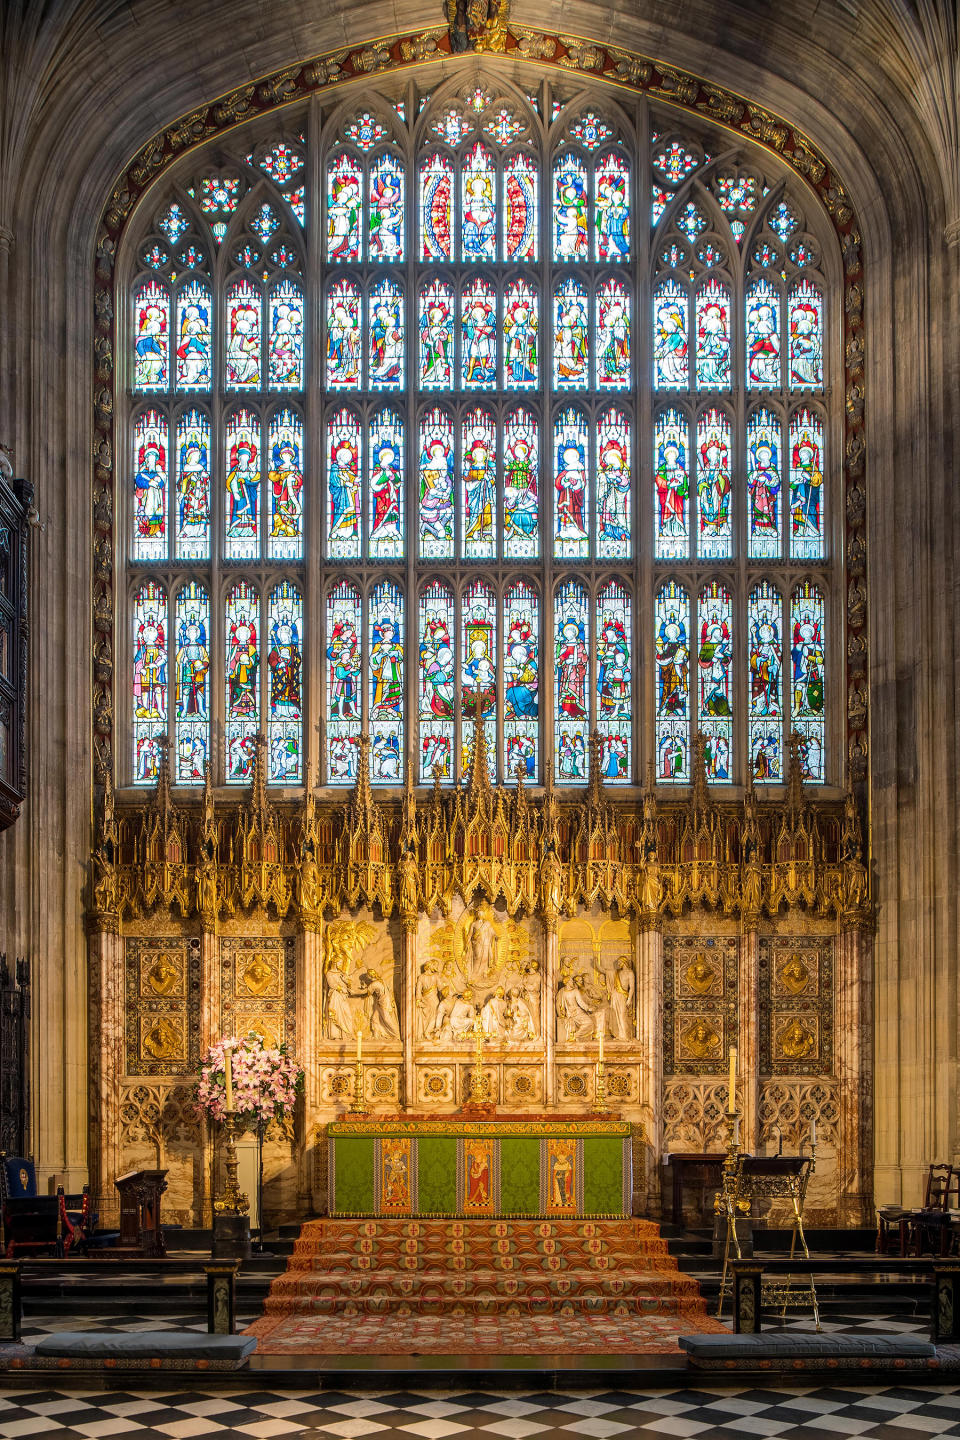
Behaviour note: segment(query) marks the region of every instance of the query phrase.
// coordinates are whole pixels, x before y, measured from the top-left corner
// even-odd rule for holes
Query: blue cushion
[[[6,1193],[9,1198],[35,1198],[37,1194],[35,1163],[32,1158],[11,1156],[7,1156],[3,1162],[5,1173],[4,1178]]]
[[[899,1334],[865,1333],[851,1335],[804,1332],[762,1332],[757,1334],[693,1335],[678,1337],[678,1343],[691,1357],[712,1360],[782,1358],[934,1358],[937,1350],[930,1342],[919,1337]]]
[[[257,1347],[257,1338],[240,1335],[220,1335],[198,1332],[157,1331],[126,1332],[67,1331],[45,1336],[37,1341],[34,1347],[36,1355],[96,1359],[182,1358],[190,1360],[242,1360]]]

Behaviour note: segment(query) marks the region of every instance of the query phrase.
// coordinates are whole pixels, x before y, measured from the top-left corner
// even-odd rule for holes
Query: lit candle
[[[812,1148],[816,1145],[816,1123],[815,1118],[812,1118],[810,1124],[810,1144]]]
[[[737,1062],[737,1051],[735,1047],[731,1047],[729,1054],[729,1081],[728,1114],[733,1115],[736,1110],[736,1098],[735,1094]]]
[[[603,1062],[603,1055],[604,1033],[602,1022],[598,1022],[596,1033],[599,1048],[598,1055],[598,1060],[601,1065]]]
[[[234,1048],[230,1045],[224,1045],[224,1061],[226,1109],[228,1113],[233,1113],[233,1097],[232,1056]]]
[[[357,1042],[356,1057],[358,1063],[362,1060],[362,1026],[358,1026],[357,1037]]]

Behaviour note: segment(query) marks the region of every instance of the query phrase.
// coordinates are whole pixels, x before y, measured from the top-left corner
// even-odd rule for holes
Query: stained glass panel
[[[496,694],[497,676],[497,622],[495,597],[492,590],[481,581],[476,581],[467,590],[463,600],[462,625],[461,697],[462,719],[462,746],[461,763],[463,771],[468,767],[472,743],[473,726],[479,706],[487,741],[490,779],[495,783],[497,778]]]
[[[806,580],[794,590],[791,602],[791,652],[792,688],[791,729],[799,735],[801,768],[804,779],[816,783],[823,783],[825,775],[825,686],[824,603],[819,587]]]
[[[536,163],[527,155],[518,152],[507,160],[503,171],[504,205],[503,258],[508,261],[536,261],[538,257],[538,203],[539,173]]]
[[[326,748],[327,784],[349,785],[356,781],[361,723],[361,603],[359,590],[345,579],[332,588],[328,596],[326,611]]]
[[[747,426],[747,476],[749,513],[748,526],[748,556],[755,559],[779,559],[781,554],[781,498],[782,482],[781,459],[781,428],[778,416],[770,410],[762,409],[750,415]]]
[[[503,462],[504,466],[504,554],[507,558],[532,559],[539,555],[539,429],[536,417],[522,406],[508,413],[504,426]]]
[[[616,279],[609,279],[600,286],[597,298],[597,367],[596,384],[603,389],[616,389],[628,387],[631,381],[630,352],[630,303],[624,284]]]
[[[495,172],[492,157],[484,145],[478,142],[469,149],[462,162],[461,183],[462,188],[461,257],[464,262],[486,262],[496,259],[496,225]]]
[[[194,580],[180,589],[176,598],[176,670],[175,693],[176,715],[175,739],[176,753],[175,784],[202,785],[209,756],[210,655],[209,651],[210,621],[209,598],[205,587]]]
[[[504,387],[508,389],[528,389],[537,387],[539,375],[539,339],[538,334],[539,316],[538,295],[534,286],[522,279],[515,279],[508,285],[504,299],[503,344]]]
[[[762,278],[749,285],[746,297],[746,310],[747,386],[752,389],[779,388],[781,381],[780,335],[780,296],[768,279]]]
[[[361,551],[360,424],[352,411],[342,408],[328,418],[326,432],[328,502],[327,553],[333,559],[357,559]]]
[[[432,783],[435,768],[439,767],[442,779],[450,782],[453,771],[454,701],[454,646],[455,622],[452,590],[442,582],[434,581],[423,588],[419,603],[419,688],[418,692],[419,732],[419,777],[422,783]]]
[[[268,383],[272,389],[301,389],[303,384],[303,300],[300,288],[294,281],[284,279],[271,288],[268,305]]]
[[[343,280],[332,285],[327,295],[327,307],[326,378],[328,386],[343,389],[359,389],[361,364],[360,331],[361,300],[359,288],[353,281]]]
[[[244,280],[230,287],[227,293],[226,314],[226,366],[225,383],[227,389],[235,389],[259,387],[261,376],[261,294],[251,282]]]
[[[627,261],[630,254],[630,172],[628,162],[619,155],[609,154],[597,162],[594,175],[595,193],[595,257],[598,262],[605,263]]]
[[[327,224],[327,263],[357,262],[360,258],[360,235],[362,192],[362,173],[360,163],[348,152],[340,152],[331,159],[327,168],[326,202]]]
[[[823,482],[824,433],[821,420],[813,410],[803,407],[792,416],[789,431],[790,454],[791,556],[806,560],[821,559],[824,554]]]
[[[242,409],[233,413],[226,422],[225,439],[225,452],[227,464],[224,555],[228,559],[253,559],[260,555],[259,505],[261,472],[260,451],[260,420],[251,410]]]
[[[496,383],[496,330],[495,297],[493,286],[479,277],[473,279],[466,287],[461,298],[461,360],[463,385],[467,388],[493,388]]]
[[[165,414],[150,408],[139,415],[134,428],[134,513],[133,556],[135,560],[150,561],[166,559],[168,551],[168,428]]]
[[[656,389],[686,389],[689,382],[688,329],[688,296],[676,281],[670,280],[660,286],[654,295],[654,384]]]
[[[583,162],[572,153],[556,159],[553,172],[553,213],[554,259],[558,264],[577,263],[588,260],[587,192],[587,174]]]
[[[446,412],[434,407],[421,417],[419,429],[419,545],[421,558],[429,559],[452,559],[454,554],[454,434],[452,422]]]
[[[447,157],[438,152],[426,157],[420,166],[420,212],[421,260],[452,260],[453,206],[453,165]]]
[[[453,333],[453,288],[444,281],[435,278],[421,289],[419,301],[419,380],[423,388],[452,388],[454,344]]]
[[[684,588],[671,580],[660,587],[657,595],[655,624],[657,673],[656,680],[656,720],[657,776],[660,783],[689,783],[690,773],[689,691],[690,633],[689,598]]]
[[[782,778],[782,599],[778,590],[766,580],[752,589],[749,599],[748,623],[749,707],[749,746],[751,774],[756,783],[780,782]]]
[[[588,694],[590,661],[588,645],[589,607],[586,590],[578,581],[568,580],[558,588],[554,602],[555,724],[555,777],[560,784],[580,784],[586,780],[588,768],[589,704]]]
[[[268,556],[273,559],[298,559],[302,556],[303,533],[303,426],[299,415],[290,409],[283,409],[272,416],[269,427],[269,511]]]
[[[724,411],[714,408],[702,413],[697,424],[697,447],[698,555],[702,558],[729,558],[732,553],[731,482],[731,437],[729,420]]]
[[[598,558],[606,560],[630,558],[631,551],[631,436],[629,419],[620,409],[612,407],[602,414],[597,425],[596,551]]]
[[[375,286],[370,297],[370,347],[369,382],[372,388],[385,389],[400,389],[404,380],[404,308],[402,291],[394,281],[385,279]]]
[[[268,665],[269,669],[268,770],[270,783],[292,785],[302,781],[302,644],[303,624],[301,595],[297,586],[284,580],[271,590],[269,603]]]
[[[494,558],[496,554],[495,526],[496,520],[496,451],[495,425],[492,416],[485,410],[477,408],[469,412],[463,421],[462,442],[462,529],[461,552],[468,559]]]
[[[210,458],[211,434],[209,418],[201,410],[194,408],[181,414],[177,426],[175,553],[176,559],[200,559],[209,556],[210,536]]]
[[[696,301],[696,325],[697,339],[696,362],[696,385],[701,390],[729,388],[731,380],[730,349],[730,292],[714,278],[698,290]]]
[[[631,650],[631,601],[627,590],[617,582],[611,582],[601,589],[597,597],[596,683],[597,691],[597,728],[600,734],[600,757],[601,773],[606,783],[627,783],[631,780],[632,708]]]
[[[165,588],[153,581],[146,581],[136,592],[133,607],[133,663],[132,686],[133,710],[133,763],[135,783],[152,784],[156,782],[167,732],[167,598]]]
[[[370,700],[369,727],[371,739],[371,779],[373,783],[398,784],[403,780],[403,652],[404,642],[402,594],[394,582],[386,580],[375,586],[370,598],[369,617],[369,644]]]
[[[539,767],[539,598],[529,584],[519,581],[505,593],[503,622],[504,712],[504,778],[507,784],[515,781],[520,768],[526,782],[536,783]]]
[[[369,475],[369,527],[368,554],[373,560],[402,558],[404,551],[404,512],[402,479],[404,472],[404,425],[397,411],[386,409],[374,415],[370,426],[368,455]]]
[[[579,281],[569,277],[556,287],[554,297],[554,387],[558,389],[582,389],[588,386],[588,306],[586,291]]]
[[[687,558],[690,551],[689,501],[690,487],[689,464],[689,428],[685,415],[677,408],[660,411],[656,418],[654,440],[655,492],[655,558],[666,560]]]
[[[137,289],[134,299],[135,329],[134,360],[134,390],[141,392],[166,390],[169,386],[169,354],[170,342],[169,327],[170,301],[166,289],[156,281],[151,281]]]
[[[789,334],[790,388],[820,388],[823,384],[823,346],[822,297],[819,290],[805,278],[791,288],[789,296]]]
[[[247,582],[241,581],[232,586],[226,604],[226,782],[237,784],[248,782],[252,777],[260,715],[260,695],[259,600],[256,590]]]
[[[588,429],[586,419],[580,411],[568,407],[559,414],[554,425],[554,553],[559,559],[584,558],[589,552],[588,511]]]
[[[379,156],[373,163],[370,172],[369,211],[369,259],[374,262],[397,263],[404,259],[404,173],[402,163],[392,153]]]
[[[177,389],[183,391],[209,389],[212,382],[211,324],[212,296],[208,286],[196,279],[181,287],[177,295],[177,323],[176,380]]]
[[[699,637],[698,660],[699,687],[698,718],[699,729],[705,738],[705,764],[708,782],[729,782],[732,775],[733,745],[733,713],[731,668],[733,656],[733,624],[731,594],[720,582],[714,581],[702,588],[699,598]]]

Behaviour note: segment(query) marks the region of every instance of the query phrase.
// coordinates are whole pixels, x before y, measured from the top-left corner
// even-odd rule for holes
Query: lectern
[[[115,1184],[120,1196],[120,1249],[132,1250],[144,1257],[163,1257],[166,1253],[160,1221],[161,1196],[166,1189],[167,1170],[144,1169],[130,1172],[116,1178]]]

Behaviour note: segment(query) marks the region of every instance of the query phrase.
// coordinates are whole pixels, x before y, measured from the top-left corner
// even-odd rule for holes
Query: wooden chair
[[[0,1254],[10,1259],[19,1254],[51,1253],[63,1259],[74,1245],[86,1251],[87,1240],[95,1222],[91,1209],[88,1186],[79,1196],[66,1196],[61,1185],[54,1196],[38,1195],[34,1160],[28,1157],[8,1156],[4,1154],[0,1156]]]
[[[933,1253],[946,1253],[951,1239],[950,1200],[960,1209],[960,1172],[948,1164],[933,1161],[929,1167],[925,1184],[924,1201],[922,1207],[885,1206],[878,1209],[877,1253],[888,1254],[895,1240],[898,1253],[905,1257],[912,1250],[918,1256],[929,1243]]]

